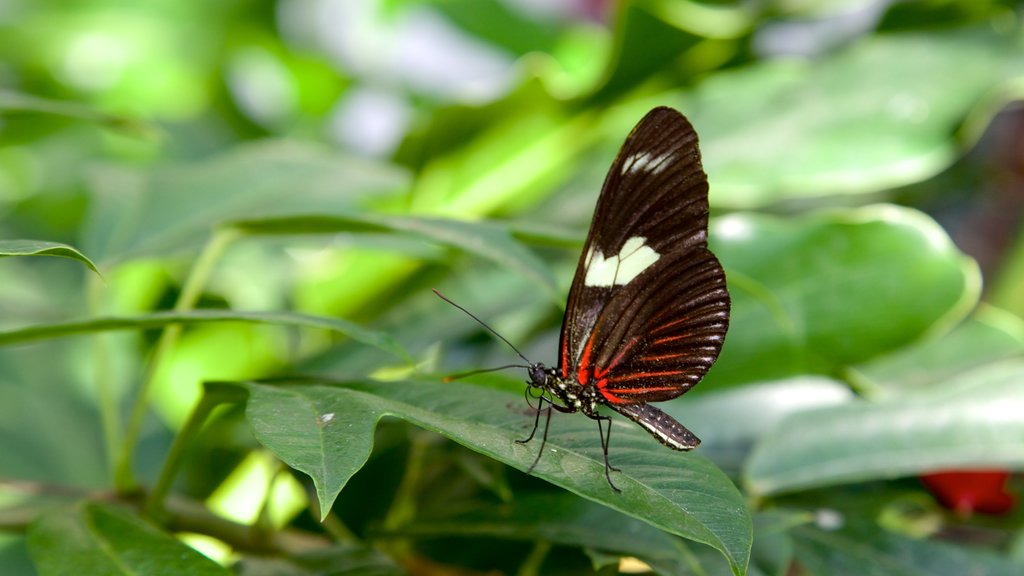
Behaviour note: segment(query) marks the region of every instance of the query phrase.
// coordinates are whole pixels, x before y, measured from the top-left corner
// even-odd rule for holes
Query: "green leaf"
[[[524,471],[530,467],[540,443],[519,444],[514,441],[527,436],[534,420],[519,394],[460,384],[441,384],[430,382],[404,382],[387,384],[349,384],[342,387],[310,386],[274,387],[249,383],[250,397],[247,414],[258,440],[292,467],[312,476],[324,516],[347,481],[369,458],[377,421],[384,416],[395,416],[441,434],[476,451]],[[615,493],[604,478],[604,463],[594,422],[579,416],[554,418],[545,453],[533,473],[575,493],[670,532],[712,546],[724,554],[738,575],[747,562],[751,543],[751,523],[742,498],[727,477],[699,454],[673,452],[662,447],[637,427],[618,418],[613,425],[610,462],[623,470],[612,475],[622,493]]]
[[[0,240],[0,257],[23,256],[51,256],[69,258],[81,262],[94,272],[100,274],[93,262],[87,257],[75,248],[66,244],[54,242],[35,240],[19,239],[17,240]]]
[[[874,35],[828,57],[816,60],[770,59],[712,76],[678,106],[692,119],[701,136],[703,157],[712,187],[711,202],[716,205],[737,208],[755,207],[789,198],[865,193],[924,180],[951,164],[957,153],[954,133],[970,111],[1000,87],[1024,75],[1024,68],[1019,34],[1000,34],[988,26],[972,30]]]
[[[897,394],[907,391],[919,391],[938,382],[978,367],[1009,358],[1024,356],[1024,321],[1009,313],[990,307],[982,307],[971,317],[951,331],[940,336],[914,345],[855,368],[859,384],[875,394],[882,396]]]
[[[457,536],[498,538],[509,540],[541,541],[562,546],[570,546],[600,551],[616,557],[628,556],[635,557],[650,565],[659,573],[674,575],[701,573],[694,569],[696,564],[705,574],[727,574],[731,571],[720,554],[712,552],[706,562],[693,554],[681,540],[636,519],[566,493],[522,494],[510,503],[497,505],[481,504],[464,513],[439,517],[422,517],[388,535],[401,537],[432,538]]]
[[[201,309],[200,310],[159,312],[129,317],[101,317],[58,323],[36,325],[14,330],[0,331],[0,346],[19,344],[34,341],[78,334],[117,330],[140,330],[164,327],[175,324],[194,324],[236,322],[283,325],[324,329],[342,334],[362,343],[375,347],[409,361],[409,356],[389,335],[364,328],[356,324],[340,319],[289,312],[257,311],[244,311]]]
[[[798,562],[811,574],[827,574],[833,576],[960,576],[968,574],[975,576],[1001,576],[1020,573],[1021,566],[988,552],[945,543],[919,539],[912,539],[877,529],[855,533],[830,532],[808,526],[793,531]]]
[[[134,574],[163,575],[193,574],[200,575],[228,575],[229,571],[181,542],[122,509],[91,503],[82,503],[71,508],[53,511],[38,519],[30,528],[28,536],[29,551],[41,576],[62,575],[74,576]]]
[[[854,397],[846,384],[813,375],[765,383],[752,384],[718,390],[704,391],[700,395],[689,396],[658,405],[666,412],[683,424],[702,440],[699,451],[728,472],[738,475],[754,444],[758,439],[772,430],[787,416],[805,410],[848,403]]]
[[[194,249],[208,238],[215,227],[228,221],[319,215],[348,214],[367,201],[400,191],[406,184],[406,175],[395,168],[340,155],[327,149],[295,141],[267,141],[241,146],[204,162],[137,171],[108,169],[97,172],[89,185],[92,198],[83,236],[85,249],[101,261],[158,256]]]
[[[901,477],[942,469],[996,467],[1024,468],[1024,445],[1019,440],[1024,434],[1024,361],[1014,360],[981,368],[915,394],[907,393],[879,403],[862,401],[797,413],[785,419],[756,445],[745,471],[746,484],[754,494],[763,495],[854,482]]]
[[[977,265],[958,251],[940,227],[928,217],[910,209],[884,205],[788,219],[752,214],[735,214],[712,221],[712,248],[724,264],[733,304],[730,328],[721,356],[707,381],[761,381],[808,373],[835,373],[847,366],[884,354],[959,320],[975,305],[981,285]]]
[[[327,574],[334,576],[408,576],[408,572],[404,571],[390,558],[375,548],[353,544],[338,544],[329,548],[316,549],[298,554],[291,554],[286,557],[250,555],[243,557],[232,567],[236,575],[243,576],[321,576]]]
[[[231,223],[236,227],[246,232],[257,233],[291,234],[317,232],[381,233],[386,232],[411,233],[421,238],[447,246],[451,246],[482,257],[523,274],[545,288],[550,294],[554,295],[554,281],[550,271],[543,261],[511,236],[509,232],[498,225],[485,222],[470,222],[445,218],[413,217],[352,213],[338,216],[316,216],[279,219],[247,220]]]
[[[150,138],[154,138],[157,133],[154,126],[133,118],[105,113],[84,105],[75,102],[54,100],[0,89],[0,117],[11,112],[30,112],[48,114],[97,123],[107,128],[117,130],[132,135]]]

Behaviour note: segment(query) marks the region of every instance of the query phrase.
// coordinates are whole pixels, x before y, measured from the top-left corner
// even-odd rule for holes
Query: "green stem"
[[[94,366],[94,376],[97,392],[97,399],[103,433],[106,456],[111,475],[115,475],[114,463],[118,452],[119,439],[121,435],[118,398],[114,390],[110,359],[109,338],[106,334],[96,333],[92,339]],[[92,316],[99,316],[102,305],[102,279],[90,274],[87,281],[88,305]]]
[[[552,547],[551,543],[545,540],[540,541],[536,541],[530,552],[517,571],[516,576],[536,576],[541,573],[540,570]]]
[[[164,329],[151,357],[140,385],[129,419],[125,435],[121,443],[115,470],[114,481],[117,490],[123,493],[131,491],[136,487],[133,471],[134,452],[140,436],[142,427],[147,411],[149,398],[155,378],[161,365],[181,334],[181,325],[173,325]],[[217,229],[194,264],[183,286],[174,310],[183,311],[192,309],[197,301],[212,272],[214,265],[226,248],[240,233],[234,229]]]
[[[145,511],[152,518],[160,519],[166,514],[166,499],[177,473],[185,452],[199,434],[204,424],[213,410],[221,404],[245,401],[246,394],[244,389],[235,385],[215,383],[204,383],[203,395],[178,434],[170,448],[154,487],[148,495],[145,504]]]
[[[432,439],[430,435],[413,431],[411,435],[409,453],[407,458],[403,476],[390,507],[382,522],[383,531],[395,531],[409,523],[415,518],[417,511],[416,491],[421,483],[428,447]],[[400,559],[408,556],[411,551],[411,545],[407,539],[389,541],[382,548],[394,558]]]

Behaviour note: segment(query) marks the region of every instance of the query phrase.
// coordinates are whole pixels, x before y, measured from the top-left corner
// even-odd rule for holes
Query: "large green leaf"
[[[806,376],[765,383],[758,383],[705,392],[658,405],[666,412],[681,422],[703,441],[698,450],[728,472],[738,475],[750,451],[757,440],[772,430],[787,416],[801,411],[846,403],[854,399],[848,385],[822,377]]]
[[[323,148],[295,141],[270,141],[242,146],[205,162],[160,168],[139,172],[109,168],[98,172],[91,182],[92,204],[85,226],[83,247],[101,261],[160,255],[194,248],[209,237],[214,227],[228,221],[347,213],[370,200],[399,191],[406,184],[406,176],[395,168],[340,155]]]
[[[1013,360],[978,369],[914,394],[906,393],[878,403],[862,401],[797,413],[785,419],[756,445],[746,467],[746,484],[754,494],[770,494],[845,483],[913,475],[936,470],[993,467],[1024,468],[1024,420],[1020,416],[1024,411],[1024,360]]]
[[[23,256],[51,256],[68,258],[79,261],[94,272],[99,273],[94,263],[87,257],[74,247],[66,244],[46,241],[21,239],[17,240],[0,240],[0,257]]]
[[[540,445],[536,442],[524,446],[514,441],[527,435],[534,421],[520,394],[467,385],[426,382],[403,382],[388,384],[351,384],[337,387],[317,386],[274,387],[251,384],[247,413],[258,440],[293,467],[310,475],[316,486],[322,515],[328,512],[345,483],[369,458],[376,421],[385,416],[396,416],[450,438],[474,450],[524,471],[529,468]],[[722,552],[738,575],[746,564],[751,544],[751,523],[742,498],[728,478],[700,454],[672,452],[662,447],[636,426],[621,420],[614,421],[611,445],[611,463],[623,470],[612,475],[622,493],[615,493],[604,478],[604,463],[594,422],[580,416],[555,418],[545,452],[533,474],[580,495],[675,534],[708,544]]]
[[[40,575],[97,576],[148,574],[153,575],[228,575],[229,571],[174,538],[121,509],[93,503],[82,503],[71,508],[53,511],[40,518],[31,526],[28,537],[29,549]]]
[[[969,574],[973,576],[1004,576],[1021,573],[1024,567],[985,550],[973,550],[969,547],[918,539],[912,539],[876,529],[853,534],[842,531],[832,532],[807,526],[794,529],[794,541],[799,563],[812,574],[826,574],[832,576],[961,576]]]
[[[707,381],[761,381],[807,373],[833,373],[851,364],[862,362],[907,344],[964,316],[977,300],[981,281],[975,264],[959,252],[935,221],[914,210],[885,205],[786,219],[754,214],[734,214],[711,222],[712,247],[725,266],[733,303],[731,324],[721,356]]]
[[[973,315],[951,331],[856,367],[858,382],[869,393],[880,396],[896,394],[906,391],[921,391],[935,383],[972,369],[1005,359],[1024,356],[1024,321],[1014,315],[989,307],[982,307]]]
[[[1019,35],[998,33],[987,27],[966,31],[873,35],[847,49],[815,61],[772,59],[712,76],[678,106],[693,120],[702,138],[703,156],[712,186],[711,202],[720,206],[753,207],[787,198],[868,192],[923,180],[949,165],[956,157],[955,131],[969,112],[998,87],[1024,75],[1024,54]]]

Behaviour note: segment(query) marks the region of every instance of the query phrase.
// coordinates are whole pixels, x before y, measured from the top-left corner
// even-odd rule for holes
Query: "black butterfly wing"
[[[720,351],[728,325],[729,299],[721,266],[707,248],[708,183],[701,165],[696,133],[683,115],[669,108],[657,108],[648,113],[627,137],[606,178],[569,296],[561,337],[559,367],[563,378],[575,377],[582,385],[595,385],[606,403],[636,420],[644,415],[627,413],[626,406],[670,399],[684,393],[705,375]]]

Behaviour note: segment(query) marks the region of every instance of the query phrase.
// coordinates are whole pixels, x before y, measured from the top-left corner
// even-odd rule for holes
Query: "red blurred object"
[[[1014,504],[1014,497],[1006,491],[1006,483],[1010,475],[1009,471],[999,470],[977,470],[975,471],[956,471],[940,472],[923,475],[919,478],[943,505],[963,515],[969,515],[976,512],[986,514],[1001,514],[1010,510]]]

